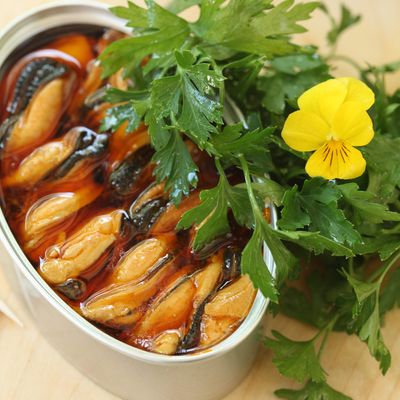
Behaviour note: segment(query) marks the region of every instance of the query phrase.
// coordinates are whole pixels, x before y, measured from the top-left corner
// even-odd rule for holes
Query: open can
[[[119,341],[100,330],[80,316],[55,293],[39,275],[24,254],[10,229],[2,211],[0,209],[0,245],[1,265],[5,271],[14,291],[29,309],[33,319],[41,332],[46,338],[67,360],[84,374],[104,388],[123,399],[170,400],[205,400],[220,399],[232,391],[248,373],[258,352],[261,323],[269,301],[259,292],[247,317],[236,331],[220,343],[202,352],[191,354],[174,356],[155,354],[141,350]],[[0,33],[0,79],[6,68],[12,54],[24,49],[24,44],[28,38],[39,37],[51,30],[57,29],[60,33],[68,31],[77,26],[90,29],[97,27],[111,28],[126,32],[125,22],[113,16],[105,4],[81,0],[70,0],[47,4],[33,10],[14,21]],[[265,245],[264,250],[265,261],[274,275],[275,265],[269,249]],[[241,120],[240,112],[234,107],[230,107],[230,115],[226,115],[226,121]],[[276,216],[275,210],[271,204],[272,225],[275,225]]]

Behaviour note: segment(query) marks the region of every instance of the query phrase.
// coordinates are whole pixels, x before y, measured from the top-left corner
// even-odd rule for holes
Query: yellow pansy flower
[[[354,147],[367,145],[374,136],[373,125],[367,111],[374,104],[374,93],[362,82],[353,78],[339,78],[328,80],[313,87],[302,94],[298,100],[299,110],[290,114],[285,123],[282,132],[282,136],[287,145],[293,149],[301,152],[310,151],[315,151],[308,160],[306,166],[306,171],[309,176],[314,177],[318,176],[328,179],[352,179],[362,175],[366,167],[366,163],[361,152]]]

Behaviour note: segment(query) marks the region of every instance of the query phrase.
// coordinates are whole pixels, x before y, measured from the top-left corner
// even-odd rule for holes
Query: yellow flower
[[[298,100],[299,110],[290,114],[285,123],[282,133],[282,137],[289,147],[298,151],[315,151],[308,160],[306,166],[306,173],[312,177],[319,176],[328,179],[352,179],[364,174],[366,163],[361,152],[354,147],[367,145],[374,136],[373,125],[367,111],[374,104],[374,93],[362,82],[353,78],[340,78],[338,79],[331,79],[317,85],[303,93]]]

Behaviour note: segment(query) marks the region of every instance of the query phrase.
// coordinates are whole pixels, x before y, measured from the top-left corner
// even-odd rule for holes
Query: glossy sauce
[[[50,123],[46,135],[32,141],[22,139],[26,143],[20,147],[16,139],[15,150],[8,148],[16,125],[4,134],[1,143],[1,203],[9,225],[28,258],[60,296],[77,311],[87,317],[98,311],[89,309],[94,294],[115,290],[129,290],[143,291],[148,283],[149,288],[144,301],[138,307],[109,320],[91,319],[95,325],[115,337],[142,349],[168,354],[184,353],[208,347],[199,345],[207,335],[207,327],[227,327],[221,336],[221,340],[237,328],[249,310],[240,318],[205,316],[209,304],[224,289],[230,301],[244,291],[229,293],[229,286],[240,279],[238,275],[224,274],[231,264],[226,254],[239,253],[249,236],[249,232],[231,221],[232,233],[219,239],[197,254],[190,249],[195,230],[175,231],[174,215],[179,214],[168,202],[166,194],[154,207],[163,210],[154,224],[146,231],[136,228],[129,211],[131,205],[142,194],[147,192],[154,179],[148,135],[144,126],[131,133],[127,133],[125,124],[112,135],[110,131],[99,137],[100,123],[109,105],[100,101],[88,106],[88,99],[106,85],[117,84],[123,90],[130,83],[119,73],[107,81],[101,78],[101,69],[95,59],[108,43],[122,36],[114,31],[100,31],[87,36],[78,31],[55,37],[41,47],[19,58],[4,75],[0,85],[2,94],[1,120],[4,127],[11,117],[17,118],[17,124],[26,119],[29,109],[43,88],[54,80],[40,86],[26,108],[14,116],[12,108],[17,82],[22,70],[34,59],[51,59],[66,67],[67,71],[56,79],[61,80],[65,91],[61,107],[54,116],[55,126]],[[132,282],[116,283],[115,273],[117,266],[133,247],[153,237],[170,247],[159,267],[150,268],[148,276],[135,287]],[[98,240],[104,240],[105,251],[69,281],[60,282],[48,277],[46,267],[53,268],[53,261],[76,268],[61,253],[70,249],[77,258],[97,243],[89,234],[78,236],[85,228]],[[198,204],[199,189],[214,187],[218,179],[211,160],[191,143],[186,143],[200,171],[199,187],[180,206],[190,208]],[[24,172],[21,168],[40,146],[50,146],[56,156],[45,163],[64,157],[63,161],[51,168],[35,182],[31,179],[25,181],[22,172],[29,174],[30,167]],[[119,181],[113,174],[130,156],[137,161],[139,156],[144,160],[140,168],[131,167],[136,174],[134,182]],[[221,264],[221,272],[212,290],[201,296],[198,288],[210,281],[197,274],[209,267],[212,274],[213,262]],[[89,157],[76,157],[78,150],[85,152],[96,141],[107,143]],[[201,306],[195,309],[195,302],[173,301],[179,292],[201,300]],[[76,141],[70,153],[61,143],[67,143],[66,134]],[[247,296],[250,306],[256,293],[251,287]],[[99,222],[101,234],[90,226],[91,221]],[[46,204],[58,211],[53,215],[46,214]],[[159,273],[162,278],[151,287],[151,279]],[[155,323],[158,309],[166,315]],[[71,167],[66,163],[73,156],[78,161]],[[168,211],[172,222],[162,218]],[[80,241],[86,240],[89,245],[80,247]],[[78,239],[73,248],[71,242],[75,235]],[[114,214],[115,222],[105,220]],[[240,179],[235,171],[232,179]],[[189,345],[183,348],[184,338]],[[197,338],[191,338],[191,329]],[[143,333],[144,325],[150,327]],[[196,326],[196,318],[201,320]],[[18,179],[24,183],[16,184]]]

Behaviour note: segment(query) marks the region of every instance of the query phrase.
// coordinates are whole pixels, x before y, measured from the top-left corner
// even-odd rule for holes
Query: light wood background
[[[117,400],[115,396],[109,394],[86,378],[65,361],[45,342],[32,324],[22,328],[0,315],[0,400]],[[330,339],[324,355],[323,364],[329,375],[329,382],[337,389],[345,392],[356,400],[396,400],[400,398],[400,343],[398,339],[400,332],[400,311],[394,311],[387,317],[384,336],[393,356],[392,367],[385,378],[381,376],[376,362],[371,359],[365,344],[361,343],[355,338],[340,334],[334,334]],[[351,9],[363,14],[363,21],[344,36],[339,46],[339,53],[350,55],[360,62],[367,62],[374,64],[400,59],[400,27],[399,23],[400,11],[400,0],[343,0]],[[243,383],[224,400],[262,400],[274,399],[273,391],[282,387],[297,387],[293,383],[280,376],[271,364],[271,353],[261,349],[258,359],[251,373]],[[25,11],[37,5],[50,2],[45,0],[0,0],[0,27]],[[312,329],[283,317],[273,319],[268,317],[268,328],[278,329],[288,336],[299,339],[307,339],[312,335]],[[311,29],[298,40],[304,43],[316,43],[326,52],[324,35],[327,29],[327,19],[322,13],[317,12],[314,19],[306,25]],[[5,280],[0,273],[0,296],[19,312],[18,308]],[[337,75],[353,75],[354,71],[350,66],[338,64]],[[395,75],[389,78],[389,87],[394,88],[400,86],[400,75]],[[340,4],[339,0],[328,0],[328,6],[337,12]],[[125,1],[109,0],[110,4],[123,4]]]

